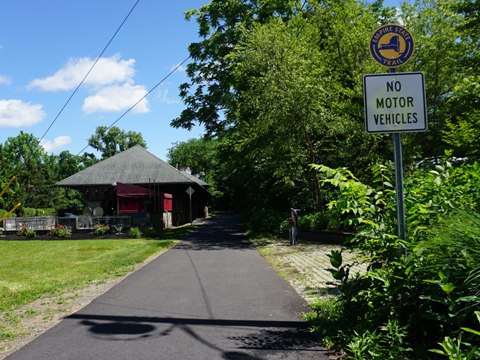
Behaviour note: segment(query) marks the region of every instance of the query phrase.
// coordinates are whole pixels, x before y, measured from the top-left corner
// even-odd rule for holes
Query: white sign
[[[364,87],[365,124],[367,132],[372,133],[411,132],[427,131],[427,121],[424,76],[422,72],[412,72],[410,73],[394,73],[365,75],[363,80]]]

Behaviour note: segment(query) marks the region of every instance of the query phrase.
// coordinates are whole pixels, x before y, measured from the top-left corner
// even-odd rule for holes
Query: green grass
[[[174,245],[176,240],[181,239],[191,230],[186,227],[164,233],[160,239],[92,240],[28,241],[0,241],[0,313],[13,310],[40,298],[63,293],[84,287],[91,283],[100,282],[123,275],[133,270],[135,265],[141,263],[151,256]]]

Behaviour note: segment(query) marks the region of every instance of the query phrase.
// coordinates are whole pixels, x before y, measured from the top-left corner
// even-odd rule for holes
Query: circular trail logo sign
[[[381,27],[375,31],[370,40],[370,52],[375,61],[377,61],[380,65],[391,68],[395,68],[405,64],[411,57],[414,51],[414,43],[413,38],[409,31],[402,26],[389,24]]]

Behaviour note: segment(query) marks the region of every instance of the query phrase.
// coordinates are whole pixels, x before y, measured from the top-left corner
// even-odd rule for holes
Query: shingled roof
[[[148,184],[154,182],[160,184],[197,184],[201,186],[207,186],[205,182],[197,178],[188,175],[178,170],[149,152],[139,145],[135,146],[102,161],[56,183],[59,186],[84,186],[107,185],[117,182],[128,184]]]

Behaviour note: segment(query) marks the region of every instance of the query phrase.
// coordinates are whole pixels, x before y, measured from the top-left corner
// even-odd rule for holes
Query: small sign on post
[[[186,192],[189,196],[189,207],[190,221],[191,225],[193,225],[192,208],[192,195],[195,191],[190,185],[186,190]]]
[[[399,25],[388,24],[378,28],[371,37],[369,48],[373,59],[382,66],[389,68],[389,74],[382,74],[364,75],[364,82],[365,126],[368,133],[392,133],[394,152],[398,235],[400,239],[406,240],[406,222],[403,186],[403,168],[401,132],[427,131],[427,122],[424,79],[423,73],[396,73],[396,69],[409,61],[414,52],[414,44],[413,37],[407,29]]]
[[[393,24],[387,24],[377,29],[372,36],[370,42],[370,52],[374,60],[383,66],[391,68],[396,68],[403,65],[409,61],[414,52],[414,44],[413,37],[407,29],[399,25]]]

